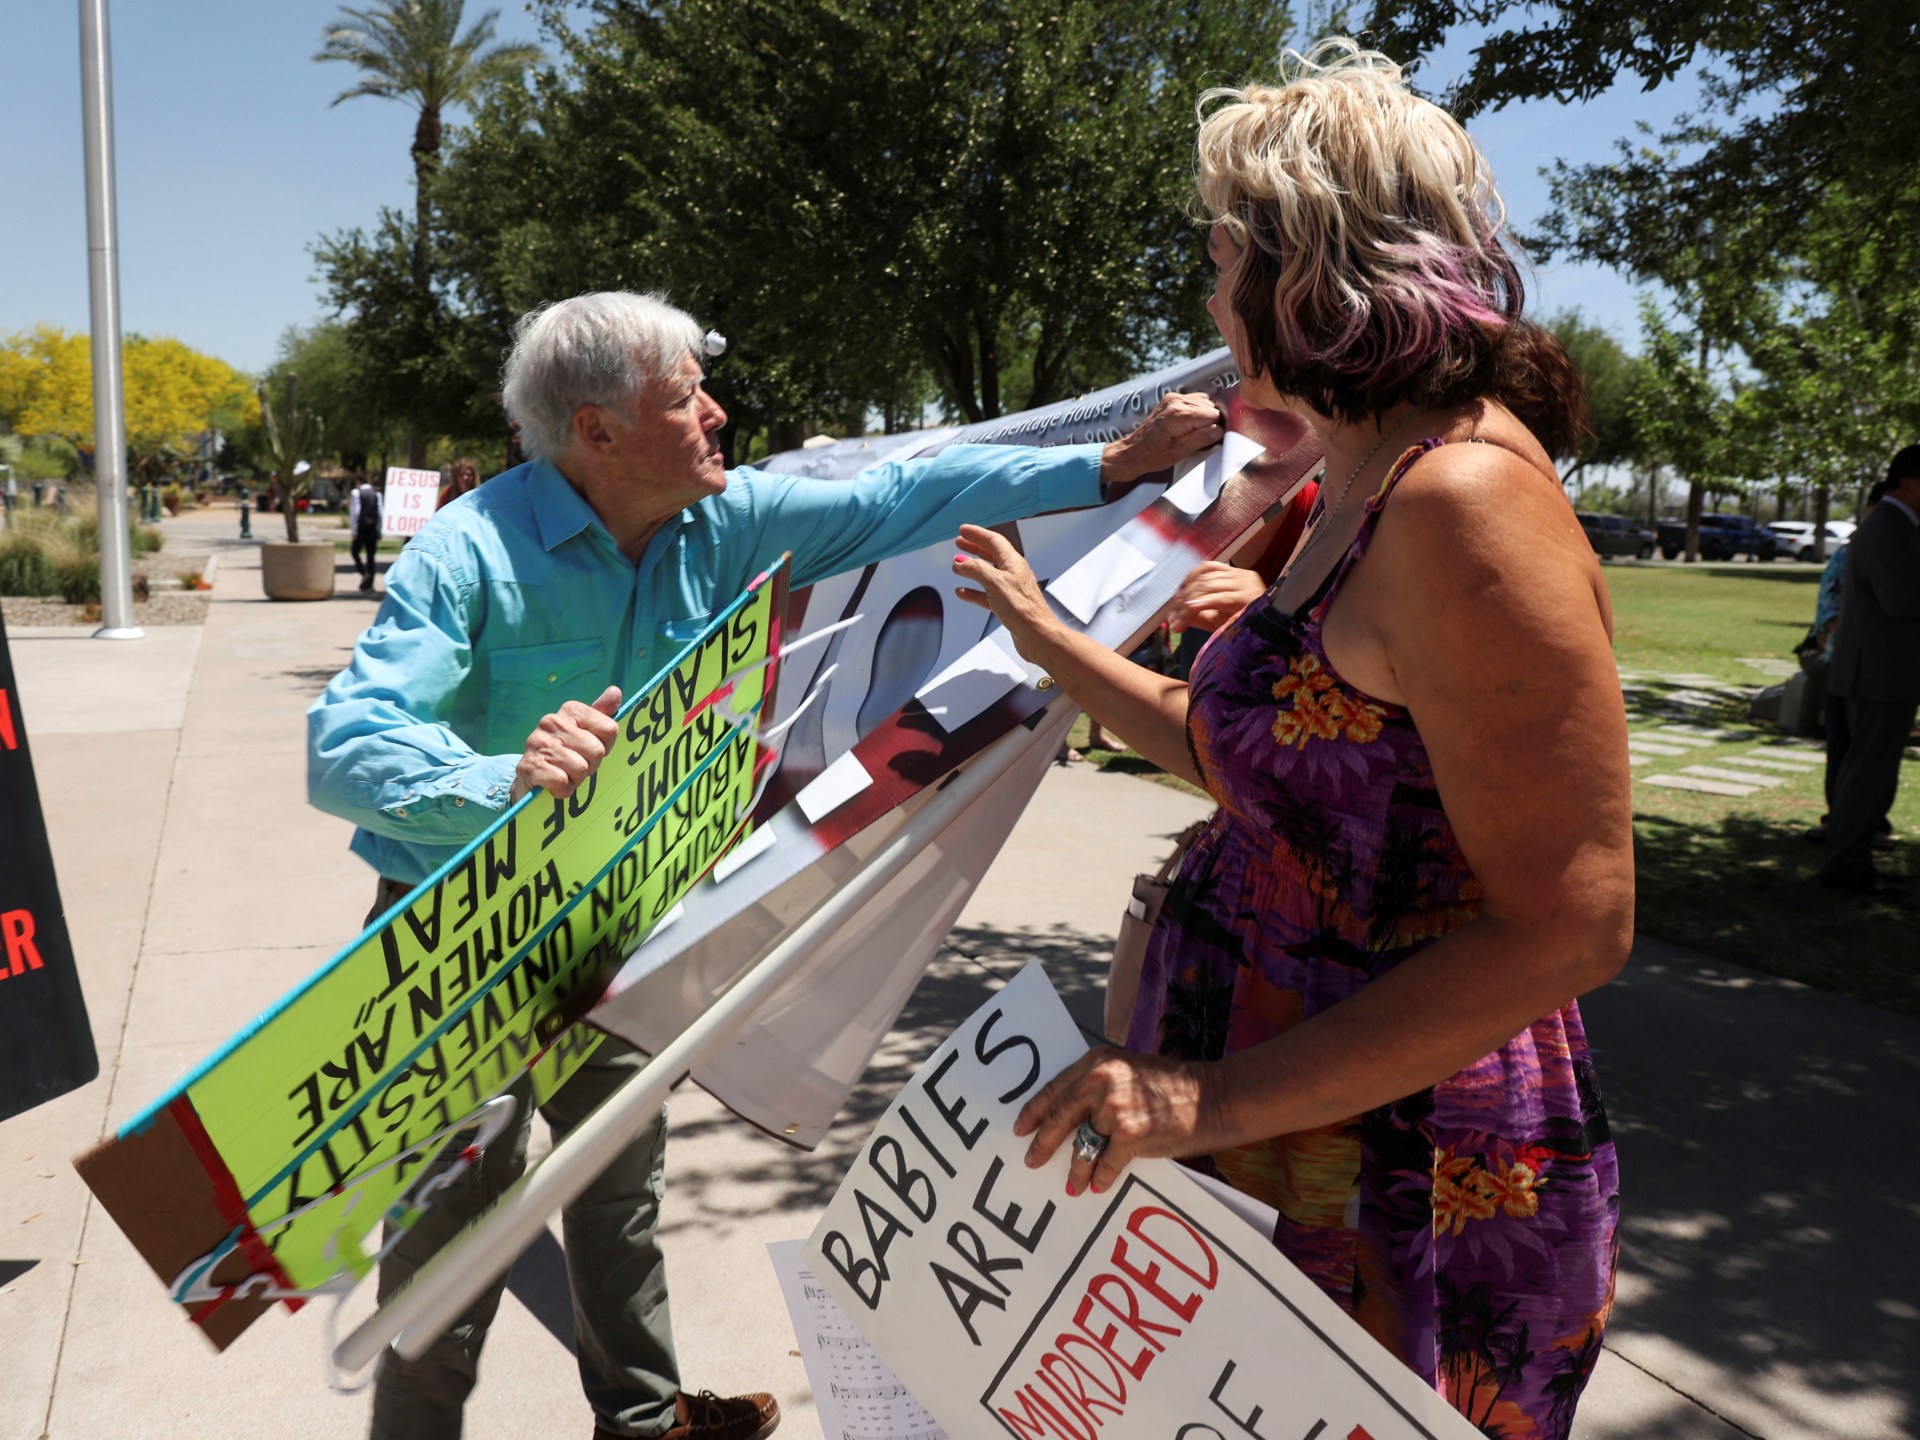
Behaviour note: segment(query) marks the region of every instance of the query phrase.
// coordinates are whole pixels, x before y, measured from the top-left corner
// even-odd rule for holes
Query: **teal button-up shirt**
[[[961,523],[995,524],[1029,515],[1099,503],[1100,446],[955,446],[930,459],[878,465],[846,481],[822,481],[735,469],[724,492],[684,510],[653,535],[637,565],[627,559],[577,490],[549,463],[537,460],[496,477],[441,511],[411,541],[387,574],[387,598],[344,669],[309,710],[309,799],[318,807],[358,825],[351,848],[386,877],[416,884],[453,857],[506,809],[516,764],[538,720],[571,698],[590,702],[610,683],[629,697],[654,677],[732,599],[786,550],[793,553],[791,583],[796,587],[954,536]]]

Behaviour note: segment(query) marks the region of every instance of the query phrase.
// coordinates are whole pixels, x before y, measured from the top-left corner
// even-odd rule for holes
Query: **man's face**
[[[652,380],[643,387],[635,410],[622,415],[609,414],[624,472],[650,493],[681,508],[725,490],[725,464],[716,437],[728,418],[719,403],[705,392],[703,370],[693,355],[687,355],[669,380]]]

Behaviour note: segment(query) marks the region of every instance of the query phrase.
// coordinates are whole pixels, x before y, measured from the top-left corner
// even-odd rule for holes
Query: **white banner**
[[[1107,1193],[1066,1197],[1067,1146],[1040,1170],[1029,1170],[1011,1125],[1024,1101],[1087,1047],[1038,964],[1031,964],[942,1044],[886,1112],[807,1243],[805,1259],[884,1360],[954,1440],[1093,1440],[1100,1435],[1176,1440],[1477,1440],[1480,1432],[1367,1334],[1268,1242],[1171,1161],[1134,1162]]]
[[[382,502],[382,533],[386,535],[410,536],[418,532],[436,510],[441,477],[437,470],[390,467],[386,471],[385,490]]]

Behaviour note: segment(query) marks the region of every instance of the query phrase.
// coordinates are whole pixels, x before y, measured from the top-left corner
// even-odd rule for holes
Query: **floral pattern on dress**
[[[1441,1084],[1338,1124],[1245,1145],[1194,1163],[1276,1208],[1275,1246],[1485,1434],[1515,1440],[1563,1440],[1599,1352],[1613,1298],[1619,1209],[1614,1151],[1578,1008],[1570,1003]],[[1191,675],[1189,746],[1221,808],[1182,864],[1149,946],[1129,1047],[1185,1059],[1212,1060],[1261,1043],[1328,1009],[1480,912],[1483,896],[1443,809],[1425,748],[1408,712],[1348,685],[1326,658],[1323,621],[1401,475],[1439,441],[1426,441],[1399,457],[1329,584],[1296,616],[1258,599],[1211,639]]]

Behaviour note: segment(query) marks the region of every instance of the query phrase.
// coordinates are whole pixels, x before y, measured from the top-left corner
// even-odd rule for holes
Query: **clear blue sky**
[[[412,108],[367,97],[329,105],[356,78],[349,66],[313,63],[324,26],[339,8],[329,0],[111,0],[123,316],[129,331],[172,336],[249,371],[269,364],[283,329],[321,317],[308,245],[321,234],[371,224],[380,206],[410,207]],[[0,51],[8,60],[0,91],[0,134],[7,136],[4,200],[0,200],[0,333],[44,322],[82,331],[89,326],[76,3],[71,0],[17,0],[0,11]],[[1481,119],[1473,128],[1506,195],[1516,227],[1523,230],[1546,208],[1547,190],[1536,171],[1554,159],[1600,161],[1639,118],[1660,124],[1692,99],[1691,87],[1668,87],[1646,96],[1631,83],[1584,107],[1530,104]],[[1608,271],[1556,265],[1536,275],[1536,314],[1577,306],[1636,348],[1635,286]],[[539,41],[532,18],[511,0],[500,6],[500,38]],[[1426,84],[1465,62],[1463,51],[1436,57]],[[469,0],[469,20],[489,7]]]

